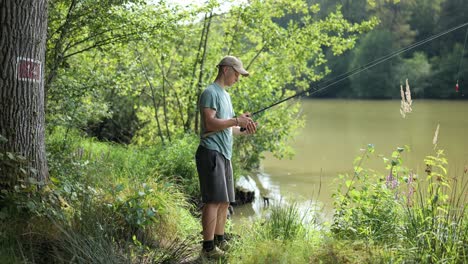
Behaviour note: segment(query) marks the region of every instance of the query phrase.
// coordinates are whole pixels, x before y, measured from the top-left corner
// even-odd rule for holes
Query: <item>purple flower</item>
[[[397,178],[393,176],[393,165],[392,168],[391,167],[390,172],[386,179],[386,184],[387,188],[392,189],[393,189],[397,188],[398,184]]]
[[[412,171],[411,171],[408,176],[408,189],[407,200],[407,204],[410,205],[412,204],[411,200],[413,195],[415,191],[415,189],[413,185],[414,179],[414,175]]]

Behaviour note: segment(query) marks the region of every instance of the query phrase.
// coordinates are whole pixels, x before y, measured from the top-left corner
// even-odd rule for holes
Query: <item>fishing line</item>
[[[315,86],[291,96],[278,101],[268,106],[257,111],[252,113],[251,116],[256,115],[264,111],[284,102],[299,96],[306,94],[310,96],[321,91],[346,79],[350,77],[360,73],[386,61],[403,53],[413,49],[426,43],[434,40],[442,36],[464,27],[468,25],[468,22],[466,22],[442,32],[434,35],[418,42],[412,44],[399,50],[393,52],[377,59],[357,68],[339,75],[331,79],[322,81],[319,82],[316,87]],[[326,83],[330,83],[329,84],[317,89],[317,87]],[[465,45],[466,43],[466,37],[465,39]],[[312,93],[311,90],[315,90]],[[468,37],[468,30],[467,35]]]
[[[468,35],[468,28],[465,37],[464,44],[462,52],[460,59],[457,73],[456,78],[457,76],[456,88],[456,92],[460,91],[459,90],[459,86],[460,72],[461,67],[464,56],[464,53],[467,41]]]

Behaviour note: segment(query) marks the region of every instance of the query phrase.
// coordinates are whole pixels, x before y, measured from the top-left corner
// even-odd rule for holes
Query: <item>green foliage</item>
[[[132,113],[127,109],[133,109],[137,103],[141,89],[133,84],[134,74],[141,74],[135,69],[127,68],[136,57],[130,57],[126,46],[133,41],[140,40],[155,33],[178,20],[164,4],[147,4],[140,0],[131,0],[127,1],[116,0],[100,2],[88,1],[53,0],[49,2],[49,9],[46,71],[47,75],[45,86],[47,93],[47,115],[50,124],[58,125],[75,128],[84,128],[89,123],[96,124],[102,118],[108,118],[115,114],[122,120],[122,116],[112,113],[119,110],[119,96],[126,94],[131,103],[124,99],[126,111]],[[134,132],[130,127],[131,122],[125,123],[115,117],[119,121],[118,125],[130,126],[119,130]],[[131,115],[124,121],[133,120]]]
[[[51,175],[59,179],[65,178],[72,180],[83,182],[91,181],[98,187],[107,187],[109,182],[116,181],[122,178],[129,178],[142,180],[154,174],[156,163],[157,147],[152,148],[148,148],[132,146],[125,146],[116,144],[100,142],[92,138],[86,138],[83,134],[76,130],[66,130],[58,126],[54,132],[47,136],[48,159]]]
[[[312,245],[303,240],[295,240],[286,244],[276,240],[265,240],[263,241],[257,241],[256,245],[251,248],[242,251],[242,253],[238,252],[234,252],[229,255],[229,263],[247,263],[251,264],[260,263],[309,263],[310,255],[314,253]],[[242,247],[250,246],[252,245],[243,245]]]
[[[80,128],[99,138],[128,143],[131,137],[133,143],[140,145],[156,143],[166,144],[183,133],[197,132],[199,125],[196,105],[198,96],[202,89],[214,79],[216,72],[215,66],[223,55],[230,54],[239,56],[252,74],[229,90],[237,114],[257,110],[306,88],[310,82],[319,80],[329,73],[323,51],[328,50],[337,56],[354,47],[359,35],[372,29],[376,23],[375,19],[349,22],[344,17],[340,9],[335,7],[330,14],[319,19],[315,16],[320,9],[319,5],[308,5],[306,1],[253,1],[248,4],[234,5],[224,14],[209,14],[220,2],[212,1],[198,8],[191,7],[187,10],[169,7],[165,1],[145,5],[144,1],[129,1],[124,4],[118,1],[110,1],[103,4],[82,2],[74,4],[67,1],[57,0],[51,2],[48,70],[51,76],[48,94],[48,123],[69,128]],[[236,148],[237,166],[245,166],[247,170],[258,165],[262,157],[261,152],[270,151],[279,157],[290,157],[292,152],[287,143],[292,137],[292,132],[303,125],[298,102],[276,107],[257,119],[262,127],[259,137],[244,138],[238,141],[246,148]],[[278,20],[285,17],[289,18],[286,25],[279,25]],[[200,22],[200,14],[206,13],[205,19]],[[85,13],[88,9],[96,12]]]
[[[158,147],[152,149],[121,146],[84,138],[75,131],[68,132],[68,140],[64,142],[64,130],[58,129],[48,139],[49,153],[51,164],[51,182],[46,185],[32,180],[21,182],[10,192],[2,197],[2,204],[8,204],[8,208],[3,205],[0,213],[1,241],[10,241],[0,252],[7,254],[5,259],[18,259],[24,262],[49,263],[59,260],[86,263],[99,261],[105,263],[139,263],[150,260],[161,261],[173,259],[177,260],[191,252],[188,246],[195,243],[193,235],[200,229],[198,221],[189,213],[194,210],[176,183],[155,176],[155,153],[160,151]],[[161,242],[173,244],[166,248]],[[182,255],[178,250],[187,250]]]
[[[75,131],[70,131],[65,146],[63,130],[57,129],[54,134],[49,135],[48,140],[49,160],[51,170],[52,180],[58,182],[66,189],[74,189],[66,186],[75,186],[79,183],[97,189],[104,190],[104,193],[111,193],[113,198],[119,198],[119,204],[114,204],[112,208],[121,208],[117,211],[131,225],[141,228],[155,220],[155,211],[166,210],[165,203],[173,202],[182,207],[186,206],[185,200],[177,189],[181,186],[187,188],[198,184],[193,158],[194,150],[186,148],[196,147],[194,138],[188,136],[181,139],[179,144],[167,149],[157,145],[150,148],[131,146],[124,146],[101,142],[81,136]],[[173,193],[174,198],[158,196],[166,193]],[[174,176],[185,177],[183,182],[177,182]],[[159,181],[167,182],[163,186],[159,186]],[[132,181],[139,182],[144,185],[135,185]],[[189,184],[191,180],[197,180],[191,185]],[[185,151],[176,152],[179,148]],[[180,203],[176,202],[180,199]]]
[[[414,89],[415,98],[451,98],[464,99],[461,93],[456,93],[454,87],[457,79],[465,85],[465,80],[460,76],[466,76],[466,66],[468,61],[462,50],[466,28],[455,31],[413,48],[412,44],[438,34],[448,29],[466,22],[462,14],[468,8],[460,0],[439,0],[435,1],[421,0],[397,1],[362,1],[327,1],[321,5],[329,12],[334,5],[339,4],[343,6],[342,11],[344,16],[351,21],[359,19],[363,20],[375,17],[379,18],[380,24],[356,44],[355,48],[350,55],[338,58],[328,54],[329,66],[333,72],[330,78],[354,71],[365,65],[405,47],[412,48],[393,58],[373,67],[324,91],[326,97],[367,98],[399,98],[398,87],[407,78]],[[458,74],[458,68],[461,61],[460,74]]]
[[[62,220],[66,218],[68,213],[68,203],[64,200],[62,194],[65,192],[52,184],[47,185],[43,182],[39,182],[33,178],[29,178],[26,180],[20,180],[11,188],[2,190],[2,194],[0,197],[1,207],[0,216],[0,220],[7,221],[17,218],[23,218],[23,220],[29,220],[34,217],[51,217]]]
[[[390,89],[382,89],[382,84],[386,84],[391,83],[393,72],[392,64],[388,63],[384,63],[375,66],[360,74],[352,77],[350,80],[353,97],[362,98],[398,98],[399,94]],[[392,52],[392,47],[387,44],[392,43],[394,36],[389,30],[380,30],[378,31],[373,31],[365,36],[360,43],[360,45],[353,50],[353,60],[350,62],[348,72],[356,69],[390,53]],[[377,49],[374,47],[380,47]]]
[[[157,217],[157,209],[154,208],[151,201],[149,201],[148,196],[151,196],[154,191],[155,190],[146,184],[142,184],[141,188],[132,188],[129,194],[124,197],[119,196],[121,191],[124,189],[123,185],[117,185],[114,190],[113,193],[114,196],[118,196],[116,205],[112,205],[115,209],[118,214],[132,227],[137,228],[135,229],[142,228],[156,221]]]
[[[35,176],[38,172],[29,166],[25,157],[19,154],[5,151],[0,152],[0,170],[2,174],[0,181],[0,221],[18,216],[24,216],[26,220],[32,215],[45,215],[49,212],[55,213],[56,207],[60,202],[55,191],[48,186],[46,186],[46,182],[37,180]],[[0,135],[0,145],[8,141]],[[45,205],[47,203],[54,205],[49,208]],[[61,215],[56,214],[57,217],[61,217]]]
[[[273,206],[265,224],[264,231],[265,239],[279,240],[283,241],[288,240],[292,240],[300,238],[301,235],[305,237],[305,229],[303,225],[304,220],[299,211],[297,204],[293,203],[293,204],[284,206],[278,205]]]
[[[340,175],[337,190],[333,195],[335,199],[335,212],[333,220],[332,230],[339,238],[363,240],[370,244],[375,243],[385,243],[390,244],[396,241],[401,231],[399,217],[401,209],[398,203],[398,197],[394,191],[397,185],[399,178],[395,173],[401,169],[400,149],[392,154],[392,158],[389,175],[385,181],[374,172],[362,166],[364,161],[369,158],[374,151],[373,145],[369,145],[363,152],[362,156],[355,159],[353,178],[348,175]]]
[[[0,152],[0,172],[2,173],[2,177],[0,179],[0,186],[4,189],[8,189],[13,186],[19,181],[22,181],[27,178],[36,174],[36,170],[28,166],[28,162],[24,156],[19,154],[6,151],[2,151],[4,152]],[[1,140],[1,134],[0,137]]]
[[[429,155],[425,159],[427,177],[423,180],[403,166],[401,155],[404,149],[400,148],[393,152],[391,159],[384,158],[389,174],[385,179],[377,176],[373,178],[367,176],[368,170],[363,168],[359,162],[370,153],[374,151],[371,145],[362,156],[356,159],[358,163],[355,167],[355,177],[341,184],[339,190],[334,194],[336,211],[332,227],[335,237],[349,239],[356,241],[362,240],[368,245],[378,245],[388,247],[391,251],[385,257],[397,262],[436,263],[463,263],[467,261],[467,252],[466,241],[468,241],[467,223],[468,219],[466,193],[468,185],[465,177],[466,171],[460,176],[448,177],[447,161],[442,150],[436,150],[434,155]]]
[[[424,91],[425,86],[427,86],[427,79],[431,73],[431,65],[428,59],[426,54],[421,52],[415,52],[412,57],[407,59],[403,59],[402,63],[394,67],[395,75],[396,79],[393,83],[399,83],[404,86],[406,78],[407,79],[411,80],[410,87],[411,85],[412,96],[416,98],[419,97],[424,97],[425,92]]]
[[[172,234],[181,239],[192,233],[197,226],[191,216],[177,191],[170,187],[165,187],[160,183],[153,182],[150,187],[158,187],[153,190],[143,185],[143,191],[128,185],[118,185],[123,190],[117,194],[113,188],[96,190],[89,186],[84,187],[79,184],[62,183],[55,187],[54,197],[58,197],[63,206],[58,206],[50,199],[44,198],[52,195],[46,192],[35,192],[41,197],[28,195],[21,199],[19,193],[15,197],[14,204],[20,207],[27,196],[29,205],[27,215],[11,214],[9,218],[2,219],[2,235],[8,241],[14,241],[9,245],[5,245],[5,249],[11,250],[7,256],[21,256],[24,262],[35,260],[39,263],[49,263],[59,259],[84,263],[96,262],[107,263],[140,263],[143,259],[150,258],[163,260],[172,256],[171,250],[186,245],[188,240],[172,249],[161,248],[158,244],[162,240],[171,239]],[[175,225],[172,220],[176,218],[186,225]],[[153,215],[148,213],[154,207],[157,214]],[[66,217],[59,217],[55,214],[51,214],[52,210]],[[37,206],[40,200],[42,207]]]
[[[463,76],[467,76],[468,72],[468,59],[465,59],[468,52],[465,47],[464,57],[461,57],[463,50],[463,44],[459,43],[455,43],[452,48],[443,47],[440,55],[430,58],[431,65],[433,65],[433,75],[431,78],[431,85],[425,87],[424,92],[425,96],[430,97],[437,96],[441,98],[463,98],[463,93],[465,93],[467,88],[466,81]],[[455,85],[458,79],[459,81],[460,89],[460,93],[455,93]],[[443,87],[443,89],[439,88]]]
[[[233,250],[229,255],[228,263],[308,263],[320,242],[320,232],[307,225],[304,221],[308,213],[303,214],[299,212],[299,206],[295,203],[290,204],[275,204],[267,211],[265,219],[258,219],[251,223],[235,228],[240,231],[240,237],[235,241]],[[312,214],[311,218],[315,218]]]
[[[161,177],[170,181],[174,181],[184,188],[184,192],[191,197],[198,197],[200,192],[198,176],[195,161],[195,153],[199,143],[199,138],[190,134],[186,134],[179,138],[172,141],[171,145],[163,148],[158,154],[156,158],[156,168]]]
[[[420,263],[432,263],[436,262],[457,263],[462,263],[467,261],[468,248],[466,243],[468,240],[468,232],[467,225],[468,219],[466,194],[468,183],[465,177],[466,172],[460,176],[448,177],[447,165],[447,161],[442,150],[437,150],[435,156],[427,156],[425,160],[427,167],[426,190],[422,189],[425,186],[419,185],[420,188],[415,194],[411,204],[405,211],[405,219],[406,221],[404,242],[410,245],[408,252],[408,259],[413,259]]]
[[[327,237],[322,240],[324,240],[315,251],[310,258],[309,263],[328,263],[326,264],[343,263],[400,263],[391,257],[391,251],[384,247],[376,245],[370,246],[360,240],[338,240]]]
[[[140,231],[151,230],[154,225],[164,227],[164,232],[152,231],[162,237],[168,238],[176,234],[181,238],[186,237],[192,233],[199,226],[194,221],[189,212],[192,208],[187,202],[184,194],[179,191],[177,186],[170,184],[159,179],[149,180],[141,185],[134,185],[129,182],[119,184],[112,188],[111,195],[114,199],[108,197],[112,202],[105,205],[110,207],[118,219],[122,219],[126,224],[122,226],[128,226],[130,230],[134,230],[128,234],[138,234]],[[179,222],[186,224],[181,227]],[[174,219],[179,219],[180,222],[174,221]],[[124,232],[128,233],[128,229]]]

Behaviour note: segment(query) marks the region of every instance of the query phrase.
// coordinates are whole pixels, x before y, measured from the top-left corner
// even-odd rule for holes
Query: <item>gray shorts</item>
[[[195,156],[200,185],[201,194],[203,203],[212,203],[235,202],[234,188],[232,168],[230,160],[228,160],[220,153],[216,151],[208,149],[202,146],[199,146]]]

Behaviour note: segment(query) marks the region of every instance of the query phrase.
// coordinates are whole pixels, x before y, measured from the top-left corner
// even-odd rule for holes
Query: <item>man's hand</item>
[[[245,131],[243,132],[247,134],[252,134],[256,133],[258,123],[252,121],[252,122],[248,124]]]
[[[257,123],[253,121],[250,117],[250,113],[247,112],[239,116],[238,119],[239,127],[247,129],[242,133],[248,134],[252,134],[256,133],[256,131]]]

